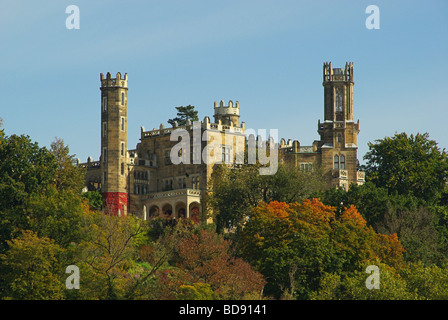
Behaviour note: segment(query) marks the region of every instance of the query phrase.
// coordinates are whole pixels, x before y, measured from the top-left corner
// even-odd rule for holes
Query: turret
[[[239,103],[240,102],[236,101],[235,105],[231,99],[226,107],[224,104],[224,102],[222,99],[219,104],[215,100],[214,105],[214,120],[217,124],[221,119],[221,124],[230,126],[231,125],[239,127]]]

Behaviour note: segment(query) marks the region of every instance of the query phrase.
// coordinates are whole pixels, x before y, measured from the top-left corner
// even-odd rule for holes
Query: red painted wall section
[[[128,206],[129,200],[128,193],[116,192],[107,192],[103,193],[103,200],[104,212],[111,215],[117,216],[119,209],[122,216],[124,215],[124,206],[126,206],[126,213],[125,211],[126,215],[129,207],[129,204]]]

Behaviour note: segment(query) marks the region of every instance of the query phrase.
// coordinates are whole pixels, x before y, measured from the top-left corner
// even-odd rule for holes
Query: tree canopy
[[[168,123],[173,127],[176,121],[177,125],[178,126],[185,126],[187,121],[187,120],[194,121],[198,121],[198,111],[194,109],[196,108],[194,106],[190,105],[186,106],[181,106],[175,107],[177,110],[177,116],[174,118],[168,120]]]
[[[393,137],[387,137],[378,140],[374,143],[368,143],[369,150],[364,157],[367,162],[364,168],[366,172],[366,180],[372,182],[379,187],[384,187],[388,189],[390,193],[395,193],[406,195],[412,195],[428,202],[435,202],[439,201],[445,189],[448,178],[448,155],[445,150],[439,148],[436,141],[429,139],[429,133],[410,135],[403,133],[396,133]]]

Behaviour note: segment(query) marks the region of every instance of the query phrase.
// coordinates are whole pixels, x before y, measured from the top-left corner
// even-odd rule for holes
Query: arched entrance
[[[150,207],[149,212],[149,218],[154,218],[159,216],[160,212],[160,210],[158,206],[154,205]]]
[[[177,202],[175,207],[176,217],[179,218],[186,218],[187,216],[186,208],[185,203],[181,202]]]
[[[171,204],[167,203],[162,208],[162,213],[163,217],[168,218],[166,219],[171,219],[173,216],[173,208]]]
[[[189,205],[189,216],[194,222],[199,223],[200,211],[200,205],[198,202],[194,202]]]

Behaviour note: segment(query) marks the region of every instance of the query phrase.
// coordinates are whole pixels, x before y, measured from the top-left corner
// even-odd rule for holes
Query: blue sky
[[[360,119],[359,160],[368,150],[367,143],[403,131],[409,133],[428,132],[441,148],[448,148],[447,120],[448,116],[448,0],[417,1],[343,0],[338,1],[260,0],[217,1],[207,0],[119,1],[111,0],[67,1],[59,0],[43,1],[1,0],[0,5],[0,86],[2,94],[0,113],[7,134],[26,134],[43,146],[48,146],[57,136],[70,146],[70,151],[85,162],[88,156],[98,159],[100,152],[100,73],[129,73],[128,110],[128,148],[134,148],[140,138],[140,125],[150,130],[176,115],[175,106],[192,104],[199,112],[200,119],[213,115],[213,101],[239,101],[241,118],[249,129],[278,129],[280,138],[300,140],[301,145],[310,145],[318,138],[317,123],[323,116],[322,63],[331,60],[334,67],[344,67],[346,60],[355,62],[354,117]],[[370,30],[365,27],[366,7],[372,4],[380,8],[380,30]],[[67,5],[77,5],[80,10],[80,30],[68,30],[65,25]]]

